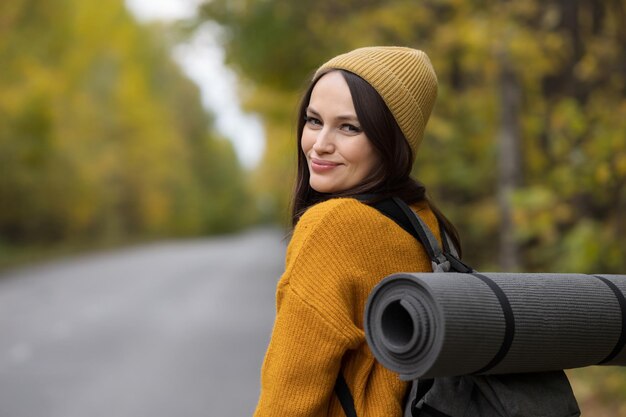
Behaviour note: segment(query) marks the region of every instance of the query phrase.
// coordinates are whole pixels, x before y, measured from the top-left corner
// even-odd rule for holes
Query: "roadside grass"
[[[594,417],[626,417],[626,367],[608,366],[594,366],[583,368],[570,370],[566,371],[578,402],[583,416]]]
[[[0,273],[23,266],[45,262],[72,256],[133,246],[140,244],[148,243],[162,239],[154,237],[150,238],[143,237],[141,238],[120,238],[86,242],[76,241],[72,241],[53,244],[43,244],[11,245],[3,244],[0,240]]]

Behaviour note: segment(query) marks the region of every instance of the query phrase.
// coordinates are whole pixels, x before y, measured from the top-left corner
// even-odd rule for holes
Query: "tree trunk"
[[[519,248],[515,239],[515,227],[513,221],[513,213],[511,201],[513,191],[521,184],[521,158],[520,154],[521,144],[519,116],[520,110],[521,94],[519,81],[512,67],[506,51],[503,49],[498,52],[497,58],[500,64],[499,88],[501,113],[498,140],[498,198],[501,216],[499,262],[500,268],[506,271],[518,270],[520,265]]]

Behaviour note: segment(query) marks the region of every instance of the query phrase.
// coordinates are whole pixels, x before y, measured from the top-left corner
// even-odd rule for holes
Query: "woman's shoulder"
[[[336,246],[354,245],[360,237],[362,244],[364,239],[368,240],[378,223],[392,220],[387,219],[375,209],[353,198],[333,198],[309,207],[299,220],[293,232],[288,249],[288,256],[295,251],[299,252],[303,246],[314,246],[319,250],[324,249],[330,251]]]
[[[330,228],[336,234],[341,235],[340,232],[345,229],[353,230],[356,228],[368,228],[377,222],[389,220],[375,209],[353,198],[334,198],[316,204],[307,209],[299,221],[294,233],[316,230],[318,231]]]
[[[422,200],[416,203],[410,205],[414,212],[420,216],[420,217],[437,237],[439,237],[439,231],[438,222],[437,218],[435,214],[432,210],[427,200]]]
[[[392,231],[396,231],[395,222],[374,208],[353,198],[333,198],[311,206],[303,215],[294,231],[294,235],[301,235],[328,229],[336,236],[343,236],[342,231],[349,231],[353,234],[360,230],[368,233],[375,229],[383,228]],[[410,205],[414,212],[418,214],[433,231],[437,230],[437,220],[426,199]]]
[[[295,229],[287,250],[285,274],[281,280],[282,285],[288,284],[306,300],[331,298],[338,294],[342,297],[357,293],[365,297],[379,279],[394,272],[403,271],[420,271],[430,269],[430,261],[417,240],[400,226],[376,209],[353,198],[336,198],[311,206],[302,216]],[[420,215],[431,212],[427,205],[418,204],[413,210],[420,210]]]
[[[291,240],[294,248],[298,248],[307,243],[323,244],[327,249],[343,245],[355,247],[360,246],[387,244],[397,245],[401,243],[412,244],[415,239],[393,220],[374,208],[353,198],[333,198],[312,206],[303,214],[295,228]],[[426,201],[412,205],[413,209],[433,231],[438,232],[437,221],[428,204]]]
[[[337,216],[349,215],[353,212],[362,210],[368,206],[365,204],[354,198],[347,198],[344,197],[340,198],[332,198],[313,205],[308,208],[303,215],[301,220],[324,218],[333,218]]]

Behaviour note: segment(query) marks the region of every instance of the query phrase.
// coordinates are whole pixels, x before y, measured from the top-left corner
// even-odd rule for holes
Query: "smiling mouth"
[[[341,164],[329,161],[328,161],[316,159],[311,159],[311,163],[316,165],[323,166],[337,166]]]
[[[311,159],[310,161],[311,169],[312,170],[317,173],[323,173],[331,170],[342,164],[333,162],[315,159]]]

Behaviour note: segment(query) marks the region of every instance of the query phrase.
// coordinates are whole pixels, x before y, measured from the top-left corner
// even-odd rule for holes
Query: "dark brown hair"
[[[308,107],[313,88],[323,74],[336,70],[330,69],[316,77],[304,94],[299,107],[297,127],[297,144],[298,154],[296,183],[292,203],[292,226],[294,227],[307,208],[319,202],[336,197],[348,197],[365,194],[375,194],[377,200],[395,196],[410,204],[426,200],[433,211],[450,235],[460,252],[460,241],[455,227],[435,206],[427,197],[425,186],[410,177],[413,160],[412,151],[404,135],[384,101],[374,88],[359,76],[344,70],[339,70],[349,87],[358,120],[367,137],[380,157],[380,163],[374,171],[368,175],[362,183],[351,189],[331,194],[319,193],[312,188],[309,183],[310,176],[306,157],[300,145]]]

